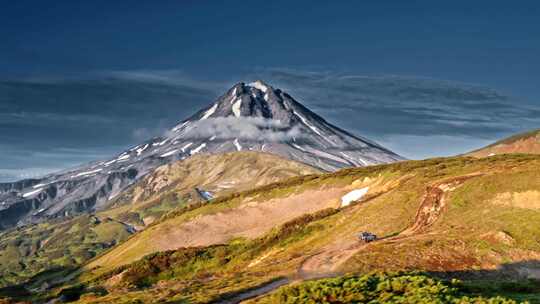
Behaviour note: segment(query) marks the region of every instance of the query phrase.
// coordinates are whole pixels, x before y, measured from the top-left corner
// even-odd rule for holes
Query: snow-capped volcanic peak
[[[279,98],[281,91],[275,90],[270,86],[259,80],[248,84],[240,83],[236,85],[214,103],[188,120],[204,120],[209,118],[226,117],[254,117],[273,118],[273,114],[278,111],[286,110],[282,98]]]
[[[317,151],[310,154],[321,156],[322,152],[328,149],[338,149],[330,159],[337,160],[343,164],[329,167],[317,161],[317,166],[327,169],[336,169],[344,166],[373,164],[397,160],[401,158],[371,141],[350,134],[330,124],[295,100],[288,94],[265,83],[260,80],[249,83],[239,83],[235,85],[206,108],[176,126],[171,132],[173,140],[183,140],[187,138],[210,137],[214,139],[229,140],[239,139],[250,142],[278,142],[282,144],[288,143],[289,147],[296,148],[304,145],[309,146]],[[362,148],[366,154],[365,157],[356,156],[351,152]],[[380,155],[376,156],[366,153],[370,149],[377,149]]]
[[[397,161],[403,158],[369,140],[355,136],[331,124],[296,101],[289,94],[258,80],[250,83],[238,83],[212,103],[189,118],[180,122],[162,136],[150,139],[123,152],[110,159],[85,165],[39,179],[0,184],[0,229],[49,217],[60,217],[107,207],[111,199],[142,177],[162,165],[204,153],[221,153],[239,151],[258,151],[275,154],[329,171],[352,166],[363,166]]]

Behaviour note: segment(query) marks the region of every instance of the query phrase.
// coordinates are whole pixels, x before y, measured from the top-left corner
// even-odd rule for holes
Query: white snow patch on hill
[[[341,202],[341,207],[343,207],[347,206],[352,202],[356,201],[360,199],[368,192],[369,188],[370,187],[367,187],[355,190],[354,190],[348,193],[342,197]]]

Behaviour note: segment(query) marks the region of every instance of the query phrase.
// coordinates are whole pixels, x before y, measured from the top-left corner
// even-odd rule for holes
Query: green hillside
[[[268,154],[249,152],[213,155],[197,155],[186,160],[163,166],[142,180],[122,195],[116,198],[115,204],[110,209],[102,210],[93,215],[83,215],[67,220],[52,220],[42,223],[0,232],[0,287],[23,282],[32,278],[32,288],[46,287],[57,280],[64,279],[65,273],[103,252],[124,241],[137,230],[143,230],[148,225],[172,210],[188,206],[195,206],[205,201],[195,189],[200,188],[211,192],[216,198],[231,193],[236,189],[242,190],[299,175],[320,172],[308,166]]]
[[[375,271],[421,271],[432,277],[444,280],[454,277],[463,279],[471,296],[482,295],[486,297],[501,295],[518,300],[538,301],[537,289],[540,270],[540,226],[535,224],[540,221],[540,156],[526,155],[509,155],[481,159],[467,158],[452,158],[405,162],[388,165],[343,170],[335,173],[302,177],[224,197],[198,207],[176,212],[90,262],[71,283],[39,295],[53,297],[69,286],[80,296],[80,303],[150,303],[160,301],[174,303],[202,303],[238,297],[261,289],[266,293],[282,285],[312,279],[352,274],[362,275]],[[190,239],[184,237],[185,232],[210,218],[219,224],[226,216],[232,217],[230,231],[223,230],[220,235],[210,238],[202,230],[189,230]],[[267,212],[260,226],[271,223],[272,228],[253,230],[248,220],[235,229],[234,222],[251,217],[262,210]],[[370,187],[364,197],[341,209],[339,200],[353,189]],[[369,231],[379,235],[379,240],[366,244],[359,241],[356,235],[360,231]],[[176,247],[160,251],[160,239],[167,240]],[[290,218],[298,209],[311,211]],[[186,244],[207,243],[199,246],[183,246],[181,242]],[[491,285],[483,284],[488,279]]]

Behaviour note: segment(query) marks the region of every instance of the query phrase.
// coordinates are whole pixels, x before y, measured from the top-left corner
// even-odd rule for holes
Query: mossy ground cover
[[[57,268],[61,269],[70,268],[77,266],[116,244],[121,242],[129,237],[130,233],[124,225],[111,220],[102,220],[90,215],[85,215],[66,221],[43,223],[3,232],[0,238],[0,286],[21,283],[44,271]]]
[[[272,294],[250,302],[251,303],[349,303],[447,303],[504,304],[518,303],[512,299],[499,296],[484,296],[468,292],[470,289],[464,288],[461,282],[455,280],[447,282],[438,280],[422,274],[394,273],[376,273],[360,276],[349,276],[327,279],[309,281],[282,287]]]
[[[253,288],[276,279],[280,276],[274,271],[267,271],[263,268],[254,267],[250,270],[249,264],[259,255],[275,248],[286,248],[288,244],[292,243],[315,231],[317,226],[311,224],[320,220],[334,215],[339,211],[335,209],[325,209],[313,214],[304,215],[274,229],[266,235],[254,240],[236,239],[225,245],[217,245],[205,247],[185,248],[152,254],[136,262],[115,269],[109,272],[90,279],[85,282],[59,288],[48,294],[34,295],[33,300],[43,299],[58,296],[62,289],[70,290],[76,287],[80,294],[82,303],[96,303],[109,302],[128,303],[132,301],[151,302],[158,298],[179,301],[185,301],[196,303],[204,303],[227,297],[243,290]],[[96,293],[95,290],[103,291],[105,287],[111,292],[104,294]]]
[[[493,266],[500,262],[512,262],[519,258],[514,252],[529,253],[538,251],[537,227],[529,223],[538,221],[538,210],[489,205],[490,200],[501,192],[539,189],[540,156],[508,155],[476,160],[472,158],[454,158],[407,162],[384,166],[349,169],[330,174],[297,178],[221,198],[212,204],[203,204],[179,211],[149,228],[157,227],[167,221],[182,222],[194,216],[226,210],[240,205],[244,199],[268,199],[297,192],[340,184],[349,184],[358,179],[368,177],[399,178],[405,175],[411,176],[390,191],[360,204],[306,220],[299,219],[300,224],[288,223],[293,233],[287,233],[286,225],[276,228],[265,236],[254,240],[238,239],[226,244],[150,255],[132,265],[132,274],[123,281],[124,292],[111,290],[107,296],[87,295],[80,300],[97,303],[102,300],[119,303],[133,301],[151,302],[158,298],[201,303],[216,299],[225,293],[232,293],[249,288],[284,275],[293,275],[303,259],[336,241],[354,239],[357,232],[364,230],[376,232],[381,237],[397,236],[411,224],[428,185],[453,177],[479,172],[484,174],[469,180],[446,195],[447,202],[445,211],[440,219],[424,233],[403,240],[375,242],[357,253],[344,264],[341,270],[345,272],[365,273],[374,270],[400,270],[455,271],[460,269],[481,270],[486,266]],[[483,236],[492,232],[510,236],[511,243],[500,242]],[[90,284],[102,284],[110,278],[101,277]],[[149,237],[141,242],[141,247],[152,241]],[[130,270],[127,266],[115,274]],[[534,294],[522,299],[534,299]],[[494,296],[500,294],[496,292],[485,296]],[[92,279],[92,274],[81,278]],[[508,292],[513,299],[520,299]],[[472,290],[470,296],[478,296]],[[257,265],[249,266],[259,260]]]
[[[389,179],[407,174],[414,177],[407,179],[397,188],[358,206],[343,209],[339,212],[311,221],[299,230],[279,242],[267,247],[255,247],[256,241],[236,240],[226,246],[225,254],[219,259],[212,255],[212,259],[197,262],[197,273],[208,279],[208,283],[202,283],[201,278],[181,276],[183,270],[160,272],[151,284],[164,280],[185,280],[205,284],[233,275],[262,279],[269,279],[281,275],[290,275],[295,272],[302,258],[316,252],[336,240],[354,238],[356,233],[363,230],[376,232],[381,237],[396,236],[411,224],[427,185],[452,177],[481,172],[486,174],[469,180],[448,195],[449,203],[443,216],[425,236],[416,236],[408,241],[389,243],[375,243],[351,258],[343,267],[343,271],[363,272],[377,270],[412,270],[416,269],[436,271],[453,270],[464,268],[482,269],[485,256],[497,251],[499,263],[513,258],[509,249],[536,250],[537,242],[534,228],[527,224],[528,220],[537,220],[538,212],[533,210],[520,210],[513,208],[493,208],[489,206],[480,207],[501,191],[521,191],[527,189],[540,189],[537,182],[539,157],[521,155],[511,155],[487,159],[457,158],[429,160],[366,168],[347,169],[336,173],[298,178],[222,198],[213,205],[204,205],[171,214],[165,221],[173,219],[181,222],[193,216],[225,210],[238,206],[245,197],[264,197],[264,199],[341,183],[348,184],[360,178],[382,176]],[[516,238],[512,247],[504,244],[494,244],[483,240],[479,237],[493,229],[504,231]],[[260,264],[250,268],[248,264],[260,258]],[[237,288],[246,288],[252,285],[239,284]],[[217,290],[207,292],[217,295],[221,291]]]

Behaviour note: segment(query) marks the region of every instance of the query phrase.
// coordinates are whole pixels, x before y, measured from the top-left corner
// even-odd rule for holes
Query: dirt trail
[[[278,288],[291,282],[288,278],[284,278],[262,285],[256,288],[239,294],[235,296],[230,299],[217,302],[215,304],[233,304],[240,303],[243,301],[255,298],[268,293]]]
[[[469,179],[483,174],[475,173],[445,180],[427,187],[426,191],[419,208],[415,216],[415,220],[411,226],[395,236],[381,239],[375,242],[391,242],[400,241],[406,238],[414,236],[426,231],[431,226],[440,218],[446,206],[445,193],[455,189]],[[339,274],[338,270],[341,265],[358,252],[369,248],[370,243],[361,243],[356,238],[352,238],[347,241],[343,241],[331,244],[315,254],[306,258],[300,266],[298,270],[298,276],[303,279],[308,279],[330,277]]]
[[[314,279],[332,277],[340,274],[337,269],[342,263],[350,258],[362,248],[368,245],[356,242],[354,244],[346,245],[342,247],[335,246],[328,248],[305,259],[298,268],[297,275],[301,279]]]
[[[446,206],[445,193],[446,193],[455,189],[465,182],[467,180],[482,175],[482,173],[474,173],[445,180],[433,185],[428,186],[422,202],[416,214],[414,224],[399,234],[397,237],[404,237],[414,235],[424,231],[435,223],[441,216]]]

